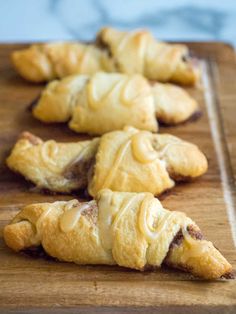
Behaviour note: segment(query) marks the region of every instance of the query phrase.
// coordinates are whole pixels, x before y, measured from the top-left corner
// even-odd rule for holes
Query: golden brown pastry
[[[25,131],[20,137],[7,160],[7,165],[14,171],[23,175],[28,180],[33,182],[39,189],[46,189],[57,192],[69,192],[83,188],[86,188],[88,183],[87,178],[87,172],[93,161],[99,141],[98,137],[92,140],[75,142],[76,143],[58,143],[53,140],[51,140],[44,142],[39,138]],[[71,166],[74,162],[78,163],[71,170]]]
[[[205,156],[196,146],[177,137],[167,134],[152,134],[151,132],[141,131],[131,127],[127,127],[122,131],[116,131],[105,134],[101,137],[96,156],[92,177],[89,181],[88,190],[91,196],[95,196],[102,188],[108,188],[114,191],[135,192],[150,192],[156,196],[171,188],[175,185],[175,181],[187,181],[198,177],[205,173],[207,169],[207,161]]]
[[[7,165],[14,171],[20,173],[39,187],[58,192],[68,192],[75,189],[84,188],[88,183],[88,188],[90,195],[95,196],[102,188],[109,188],[115,191],[140,192],[150,192],[157,195],[174,186],[176,181],[193,179],[203,174],[207,169],[207,161],[204,155],[196,146],[171,135],[165,134],[152,134],[151,132],[141,131],[131,127],[127,127],[122,131],[116,131],[105,134],[99,139],[95,139],[91,141],[72,143],[58,143],[52,140],[44,142],[32,135],[27,134],[20,138],[16,144],[7,160]]]
[[[42,121],[47,122],[63,122],[67,121],[71,118],[69,125],[71,129],[78,132],[94,134],[102,134],[114,130],[121,129],[128,124],[140,129],[156,132],[158,127],[155,115],[154,103],[149,84],[141,75],[135,75],[129,76],[116,73],[112,74],[108,74],[104,72],[100,72],[90,77],[82,76],[73,76],[66,78],[61,81],[52,81],[43,92],[38,104],[33,109],[33,115]]]
[[[62,81],[56,80],[50,82],[47,86],[42,92],[39,99],[38,98],[36,104],[34,103],[32,110],[34,117],[42,121],[47,123],[56,122],[67,122],[71,118],[73,110],[75,106],[80,95],[82,89],[84,89],[88,81],[88,75],[75,75],[73,76],[69,76],[61,80]]]
[[[154,83],[152,86],[152,94],[154,98],[154,103],[156,115],[158,121],[167,125],[175,125],[184,122],[200,112],[198,105],[195,99],[194,99],[182,88],[172,84]]]
[[[101,30],[97,36],[97,42],[101,44],[109,53],[113,59],[117,71],[130,74],[139,73],[151,80],[157,80],[163,82],[174,82],[186,85],[193,85],[198,81],[200,74],[199,66],[196,64],[196,60],[192,60],[189,56],[189,52],[186,45],[174,44],[169,44],[156,40],[150,32],[145,30],[127,31],[120,31],[110,27],[106,27]]]
[[[150,267],[158,268],[164,264],[190,272],[195,275],[207,279],[216,279],[224,276],[228,277],[232,270],[232,267],[211,242],[203,239],[201,232],[197,225],[183,213],[164,209],[159,201],[150,193],[138,193],[116,192],[105,189],[100,192],[94,201],[81,203],[76,200],[65,202],[45,203],[29,205],[23,208],[10,224],[5,227],[3,233],[6,244],[15,251],[20,251],[41,245],[47,254],[61,261],[74,262],[78,264],[101,264],[118,265],[140,270]]]
[[[67,42],[56,42],[58,43],[41,44],[33,45],[25,49],[13,52],[11,57],[14,66],[21,76],[27,80],[34,82],[42,82],[64,77],[75,73],[84,74],[92,74],[98,71],[112,71],[113,67],[109,57],[106,51],[99,49],[94,45],[88,45],[79,43]]]
[[[187,120],[198,111],[198,104],[193,98],[189,96],[185,90],[179,87],[169,84],[156,83],[151,85],[140,75],[126,75],[122,74],[100,72],[92,76],[76,75],[65,78],[60,81],[56,80],[52,82],[45,88],[33,109],[33,115],[38,119],[46,123],[55,122],[66,122],[70,120],[70,127],[77,132],[83,132],[100,134],[117,129],[121,129],[128,124],[138,128],[153,131],[157,131],[157,125],[156,118],[160,121],[166,124],[177,124]]]
[[[95,44],[86,44],[71,42],[43,44],[39,45],[34,45],[23,50],[13,52],[12,57],[13,64],[22,77],[33,82],[41,82],[63,77],[73,74],[93,74],[98,71],[119,72],[130,74],[139,73],[152,80],[158,80],[164,82],[170,81],[188,85],[195,84],[199,78],[200,72],[199,67],[194,60],[189,57],[189,52],[187,46],[183,45],[169,44],[162,42],[156,40],[150,32],[143,30],[139,31],[125,32],[119,31],[115,29],[107,27],[102,29],[98,34]]]

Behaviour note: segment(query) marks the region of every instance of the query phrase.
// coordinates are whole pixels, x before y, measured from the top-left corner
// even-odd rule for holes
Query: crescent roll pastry
[[[44,142],[39,138],[25,131],[20,137],[7,160],[7,165],[14,171],[21,174],[28,180],[33,182],[37,187],[50,190],[56,192],[69,192],[87,187],[87,172],[93,161],[99,141],[98,137],[92,140],[75,142],[76,143],[58,143],[53,140],[51,140]],[[71,166],[75,161],[77,162],[72,170]],[[80,175],[76,175],[78,171]]]
[[[99,264],[118,265],[139,270],[151,267],[157,268],[165,264],[188,271],[197,276],[207,279],[216,279],[227,275],[232,271],[232,267],[210,241],[204,240],[200,230],[196,224],[182,212],[165,210],[159,201],[150,193],[138,193],[116,192],[106,189],[100,192],[95,200],[83,203],[76,200],[62,202],[34,204],[24,207],[9,225],[5,226],[3,234],[6,244],[15,251],[25,250],[35,246],[42,246],[47,254],[61,261],[72,262],[79,264]]]
[[[126,75],[124,74],[99,72],[92,76],[76,75],[65,78],[60,81],[56,80],[48,84],[42,93],[39,100],[33,109],[33,116],[46,123],[55,122],[66,122],[71,119],[69,126],[74,130],[78,132],[83,132],[101,134],[117,129],[121,129],[128,124],[138,128],[153,131],[157,131],[157,125],[156,118],[162,122],[169,124],[177,124],[189,119],[192,115],[198,111],[198,104],[184,89],[170,84],[157,83],[149,85],[146,79],[140,75]]]
[[[21,76],[27,80],[34,82],[42,82],[64,77],[75,73],[86,74],[92,74],[98,71],[113,71],[112,63],[108,55],[107,51],[99,49],[94,45],[88,45],[79,43],[67,42],[56,42],[58,43],[40,44],[33,45],[25,49],[13,52],[11,57],[13,64]]]
[[[154,98],[154,102],[156,117],[158,121],[167,125],[175,125],[184,122],[192,117],[196,114],[200,112],[197,101],[193,98],[182,88],[172,84],[154,83],[152,86],[152,94]]]
[[[189,52],[186,45],[174,44],[169,44],[156,40],[150,32],[145,30],[127,31],[120,31],[110,27],[106,27],[101,30],[97,36],[97,42],[99,43],[107,49],[112,57],[117,71],[130,74],[135,73],[141,73],[149,79],[163,82],[167,82],[169,81],[187,85],[193,85],[198,81],[200,73],[199,67],[195,63],[197,62],[189,58]]]
[[[171,135],[165,134],[155,134],[145,131],[140,131],[131,127],[127,127],[122,131],[116,131],[105,134],[99,139],[74,143],[58,143],[51,140],[44,142],[32,135],[26,133],[17,142],[10,155],[7,160],[7,164],[12,170],[21,174],[39,187],[58,192],[68,192],[72,190],[85,188],[87,184],[90,195],[95,196],[101,189],[106,188],[116,191],[139,192],[150,192],[157,195],[174,186],[176,181],[193,179],[203,174],[207,169],[207,161],[204,155],[196,146]]]
[[[128,74],[140,73],[152,80],[158,80],[162,82],[170,81],[182,84],[191,85],[195,84],[199,78],[200,72],[199,68],[195,60],[189,57],[189,51],[186,45],[169,44],[158,41],[154,38],[150,32],[143,30],[138,30],[130,32],[119,31],[115,29],[107,27],[102,29],[98,34],[94,44],[86,44],[74,42],[67,42],[33,45],[28,48],[18,51],[13,52],[12,57],[13,64],[22,77],[28,80],[35,82],[49,81],[55,78],[61,78],[73,74],[93,74],[99,71],[116,72],[120,72]]]
[[[42,92],[37,103],[33,106],[32,111],[34,117],[44,122],[48,123],[55,122],[65,122],[69,121],[72,115],[73,110],[78,101],[81,92],[86,86],[88,82],[89,77],[86,75],[78,75],[76,76],[69,76],[60,81],[59,80],[55,80],[49,83],[45,89]]]
[[[171,188],[175,185],[175,181],[183,181],[195,178],[203,174],[207,169],[207,161],[205,155],[194,145],[169,134],[155,134],[145,131],[140,131],[131,127],[127,127],[122,131],[116,131],[108,133],[102,136],[98,148],[92,177],[89,181],[88,190],[91,196],[95,196],[101,189],[108,188],[114,191],[139,192],[150,192],[155,195],[159,195],[166,190]]]
[[[129,76],[117,73],[113,74],[109,74],[100,72],[90,77],[87,77],[79,75],[66,78],[61,81],[52,81],[43,92],[38,104],[33,109],[33,115],[42,121],[47,122],[63,122],[67,121],[71,118],[69,125],[71,129],[83,133],[102,134],[117,129],[121,129],[128,124],[138,128],[156,132],[158,128],[151,89],[146,79],[139,75],[135,75]]]
[[[128,76],[120,74],[111,74],[107,77],[106,73],[99,73],[94,75],[90,78],[86,87],[82,90],[72,114],[72,118],[69,124],[70,128],[78,132],[83,132],[97,134],[102,134],[113,130],[122,129],[125,125],[130,125],[140,129],[157,132],[158,128],[157,122],[155,116],[155,112],[153,99],[150,87],[148,83],[142,76],[138,75]]]

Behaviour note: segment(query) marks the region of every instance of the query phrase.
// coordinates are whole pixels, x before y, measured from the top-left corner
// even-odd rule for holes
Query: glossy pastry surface
[[[151,132],[141,131],[131,127],[127,127],[122,131],[116,131],[108,133],[102,136],[99,144],[94,167],[94,173],[88,187],[90,195],[95,196],[101,188],[109,188],[115,191],[138,192],[146,191],[158,195],[174,186],[176,181],[187,181],[195,178],[206,172],[207,168],[207,160],[203,153],[199,150],[197,146],[182,140],[180,138],[167,134],[152,134]]]
[[[36,186],[58,192],[67,192],[78,189],[84,189],[87,185],[90,195],[95,196],[102,188],[109,188],[115,191],[140,192],[150,192],[157,195],[174,186],[176,181],[187,181],[198,177],[207,171],[207,161],[205,156],[195,145],[168,134],[155,134],[145,131],[140,131],[131,127],[127,127],[122,131],[116,131],[108,133],[99,138],[89,141],[80,141],[76,143],[58,143],[52,140],[44,142],[31,134],[23,134],[16,144],[7,160],[7,164],[12,170],[21,174],[27,179],[33,182]]]
[[[159,83],[149,84],[147,80],[139,74],[127,75],[115,73],[111,73],[99,72],[92,76],[80,75],[76,75],[65,78],[60,81],[56,80],[50,83],[43,91],[33,110],[34,117],[46,123],[70,121],[69,125],[74,131],[86,133],[101,134],[111,131],[121,129],[126,125],[131,125],[140,129],[156,132],[158,127],[156,119],[166,124],[177,124],[187,120],[199,110],[197,102],[182,88],[169,84],[165,84]]]
[[[154,101],[151,93],[151,89],[147,81],[140,75],[134,75],[130,76],[114,73],[115,74],[97,73],[91,77],[85,87],[78,96],[76,103],[72,112],[72,118],[69,124],[70,128],[75,131],[84,133],[103,134],[110,131],[123,129],[127,124],[137,128],[154,132],[157,132],[158,126],[155,115]]]
[[[120,72],[128,74],[140,73],[152,80],[157,80],[163,82],[169,81],[187,85],[193,85],[198,81],[200,74],[200,68],[196,61],[190,58],[187,46],[178,44],[170,44],[158,41],[154,38],[150,32],[145,30],[127,31],[120,31],[110,27],[105,27],[98,34],[95,43],[91,44],[86,44],[75,42],[63,42],[35,45],[33,45],[26,49],[13,52],[12,57],[12,61],[17,71],[26,79],[35,82],[41,82],[63,77],[73,74],[93,74],[99,71],[115,72]]]
[[[196,224],[182,212],[170,211],[163,208],[160,202],[149,193],[137,193],[115,192],[105,189],[99,193],[94,201],[83,203],[73,200],[66,202],[45,203],[29,205],[22,209],[9,225],[4,228],[4,238],[7,245],[15,251],[20,251],[35,246],[41,245],[48,254],[62,261],[73,262],[80,264],[116,264],[127,267],[142,270],[148,267],[159,267],[164,264],[190,272],[195,275],[207,279],[216,279],[228,274],[232,271],[232,267],[210,241],[204,240],[200,230]]]
[[[117,70],[123,73],[140,73],[151,80],[157,80],[161,82],[173,82],[185,85],[193,85],[198,81],[200,74],[200,69],[196,62],[191,60],[189,56],[189,51],[186,45],[176,44],[170,44],[156,40],[150,32],[146,30],[122,31],[109,27],[106,27],[101,30],[97,36],[97,41],[101,43],[109,52],[113,59]]]

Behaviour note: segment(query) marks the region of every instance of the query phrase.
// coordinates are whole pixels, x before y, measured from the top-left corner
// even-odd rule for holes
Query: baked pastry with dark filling
[[[159,201],[150,193],[137,193],[115,192],[106,189],[99,192],[95,200],[83,203],[73,200],[65,202],[43,203],[29,205],[23,208],[5,228],[3,234],[6,244],[15,251],[19,251],[37,247],[41,245],[47,254],[61,261],[73,262],[79,264],[99,264],[118,265],[139,270],[152,267],[156,268],[166,265],[184,270],[204,279],[216,279],[223,276],[228,277],[232,271],[232,267],[211,242],[203,239],[201,232],[197,225],[183,213],[164,209]]]
[[[127,127],[122,131],[116,131],[107,133],[101,137],[88,141],[80,141],[76,143],[60,143],[50,140],[45,142],[31,134],[25,132],[15,145],[7,161],[9,168],[21,174],[27,179],[33,182],[37,187],[57,192],[69,192],[87,187],[90,195],[95,196],[101,189],[108,188],[115,191],[134,192],[150,192],[154,195],[158,195],[174,186],[175,182],[191,180],[200,176],[207,171],[207,162],[206,158],[196,145],[190,143],[168,134],[156,134],[146,131],[141,131],[131,127]]]

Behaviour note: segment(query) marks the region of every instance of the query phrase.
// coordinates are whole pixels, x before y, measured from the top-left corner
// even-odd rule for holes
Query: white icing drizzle
[[[120,52],[121,52],[130,40],[132,40],[132,37],[138,36],[139,32],[137,29],[136,31],[132,31],[128,32],[124,35],[117,48],[117,51]],[[138,47],[142,49],[138,49],[140,57],[141,56],[143,56],[145,51],[146,46],[145,44],[144,37],[142,37],[142,42],[141,46]]]
[[[158,153],[153,147],[151,143],[151,134],[148,133],[150,132],[142,131],[132,136],[132,151],[135,158],[137,160],[141,163],[148,163],[153,161],[158,158]]]
[[[159,159],[160,166],[166,170],[168,173],[167,168],[167,164],[165,160],[163,160]]]
[[[113,229],[114,231],[117,227],[117,225],[121,218],[125,213],[133,204],[139,196],[139,194],[137,194],[131,197],[131,198],[124,201],[124,203],[123,203],[121,208],[115,218],[113,224]]]
[[[100,99],[96,93],[96,84],[92,81],[96,79],[96,76],[93,76],[95,77],[91,79],[87,86],[88,92],[87,91],[88,97],[88,101],[90,108],[96,110],[100,108],[104,105],[105,105],[105,99],[107,98],[116,92],[116,90],[120,88],[120,87],[123,83],[123,82],[122,78],[120,81],[114,83],[110,89],[104,94],[103,94],[101,98]]]
[[[41,154],[41,158],[45,166],[54,172],[59,172],[59,170],[56,162],[56,158],[59,150],[58,147],[57,143],[53,140],[50,140],[42,144],[42,149],[40,150]]]
[[[41,234],[42,228],[41,229],[42,224],[46,217],[50,214],[52,210],[54,210],[57,205],[62,203],[64,204],[67,202],[62,202],[58,201],[60,202],[55,202],[48,205],[48,207],[40,216],[36,223],[36,238],[40,239],[41,238]]]
[[[156,204],[155,200],[152,196],[148,195],[146,195],[143,200],[140,207],[139,219],[138,220],[139,227],[141,231],[149,242],[151,242],[155,240],[158,236],[158,232],[153,226],[148,223],[148,217],[147,215],[153,208],[154,214],[158,215],[158,209],[162,210],[162,208],[156,208]]]
[[[105,193],[99,200],[99,213],[98,220],[101,243],[105,250],[112,250],[115,234],[121,220],[129,210],[133,209],[138,211],[137,220],[137,225],[150,247],[153,244],[157,254],[153,262],[156,265],[161,265],[169,249],[170,244],[173,239],[173,235],[181,229],[184,239],[183,251],[181,257],[181,261],[184,265],[190,258],[198,258],[203,255],[210,254],[212,259],[216,263],[218,263],[217,259],[211,255],[211,252],[214,248],[211,242],[204,240],[199,240],[192,238],[187,229],[189,225],[194,225],[194,222],[183,213],[175,211],[171,212],[163,208],[160,202],[149,193],[127,194],[121,203],[121,205],[117,204],[111,192]],[[124,228],[123,223],[120,228]]]
[[[128,97],[129,87],[132,83],[132,78],[128,77],[124,83],[121,90],[120,97],[121,102],[123,105],[130,106],[133,104],[134,99],[130,99],[130,97]]]
[[[168,151],[170,147],[177,146],[190,146],[190,144],[180,140],[181,141],[176,142],[172,142],[165,145],[162,149],[158,151],[159,157],[159,158],[163,158],[166,154]]]
[[[147,36],[143,36],[140,31],[136,30],[136,31],[127,32],[123,37],[117,47],[117,55],[119,55],[123,52],[124,52],[125,47],[128,43],[130,41],[136,36],[140,36],[139,40],[139,44],[137,48],[136,46],[135,52],[138,59],[142,62],[141,66],[138,70],[139,73],[144,73],[145,58],[144,58],[147,46],[146,41],[147,43]]]
[[[139,195],[135,195],[130,198],[124,200],[122,204],[121,208],[111,208],[114,210],[111,210],[109,202],[103,201],[100,200],[99,205],[99,219],[98,217],[101,241],[103,248],[107,250],[111,250],[112,248],[113,239],[113,235],[118,223],[122,217],[126,212],[135,202]]]
[[[153,136],[146,131],[137,131],[136,129],[128,128],[124,130],[130,132],[130,137],[122,144],[118,150],[113,164],[110,168],[107,175],[101,188],[102,189],[110,187],[113,179],[119,166],[127,151],[129,146],[131,145],[133,155],[135,159],[139,162],[144,164],[152,162],[157,159],[159,159],[159,153],[154,149],[151,143],[151,136]],[[166,168],[166,163],[159,160],[160,166]]]
[[[139,98],[151,96],[150,90],[144,85],[142,89],[140,88],[139,84],[137,85],[134,81],[139,79],[138,76],[129,76],[124,83],[122,89],[120,93],[120,100],[122,104],[122,105],[129,106],[127,107],[134,105],[135,103]],[[135,90],[135,94],[130,97],[129,94],[129,87],[130,89],[131,87],[133,83],[134,85],[133,89]],[[136,87],[139,86],[139,88]]]
[[[128,42],[132,37],[136,36],[137,31],[129,31],[131,32],[126,32],[117,47],[117,51],[120,52],[122,51]]]
[[[104,180],[104,182],[102,188],[110,187],[113,179],[118,168],[127,150],[130,145],[131,141],[129,138],[128,141],[126,141],[121,145],[115,158],[114,164],[113,165],[110,169],[107,176]]]
[[[87,45],[87,46],[84,50],[82,55],[80,59],[79,68],[80,66],[80,71],[83,72],[83,69],[82,71],[83,65],[87,62],[85,61],[89,61],[90,60],[89,55],[91,50],[93,49],[92,46]],[[86,65],[85,68],[86,70]],[[78,61],[78,58],[77,59]]]
[[[210,241],[202,240],[200,240],[192,238],[187,230],[188,225],[186,224],[182,227],[182,231],[185,241],[185,242],[188,246],[188,250],[185,249],[184,254],[182,254],[181,259],[184,264],[189,258],[197,258],[211,251],[214,247]],[[219,262],[211,253],[211,260],[212,258],[217,265]]]
[[[81,161],[86,154],[90,149],[92,146],[92,142],[90,142],[88,143],[82,147],[81,151],[79,153],[74,160],[73,159],[69,165],[67,165],[67,168],[69,168],[75,164],[76,164]]]
[[[156,247],[160,250],[159,255],[160,257],[159,264],[161,264],[167,252],[161,250],[168,250],[171,242],[173,238],[166,238],[166,236],[170,231],[170,226],[175,226],[175,230],[182,230],[183,236],[186,242],[189,246],[189,248],[185,249],[182,255],[182,262],[184,263],[190,258],[199,257],[207,252],[212,249],[211,243],[209,241],[201,240],[197,240],[192,238],[187,230],[187,226],[194,223],[184,213],[175,211],[174,212],[170,212],[164,209],[161,205],[157,207],[158,203],[152,197],[147,195],[144,199],[140,207],[139,217],[138,224],[139,222],[139,227],[146,239],[150,244],[154,241],[158,242],[163,243],[163,241],[171,241],[165,246]],[[151,218],[151,225],[148,221],[148,213]],[[156,226],[153,226],[153,221],[154,223],[156,219]]]
[[[66,233],[74,229],[78,222],[80,218],[81,214],[85,209],[89,208],[89,205],[87,204],[81,204],[76,200],[70,200],[72,201],[68,202],[64,209],[64,213],[61,215],[59,223],[60,223],[60,229],[64,232]]]
[[[186,218],[187,218],[184,213],[173,211],[175,212],[170,212],[164,209],[160,203],[151,195],[146,195],[142,202],[140,208],[139,217],[138,224],[139,222],[139,227],[146,239],[150,243],[157,240],[166,232],[168,227],[170,223],[174,221],[176,225],[179,224],[179,228],[181,228],[183,222],[190,223]],[[148,222],[148,213],[150,218]],[[155,223],[155,226],[152,225]]]
[[[198,258],[203,255],[212,250],[213,246],[211,242],[204,240],[199,240],[192,238],[187,230],[188,225],[193,224],[190,218],[189,218],[183,213],[175,211],[174,212],[170,212],[160,207],[159,215],[162,211],[162,217],[157,220],[157,225],[155,231],[152,226],[148,225],[147,218],[147,211],[151,211],[151,204],[145,203],[142,213],[142,209],[143,203],[141,206],[139,218],[139,225],[142,232],[145,237],[149,243],[156,241],[161,243],[160,238],[165,241],[165,233],[168,234],[168,228],[173,224],[177,226],[176,230],[181,230],[185,241],[185,245],[184,250],[181,257],[182,263],[186,263],[189,258]],[[219,262],[212,256],[210,257],[215,260],[215,264]],[[165,254],[160,254],[163,258],[167,255]],[[152,207],[158,212],[158,208]],[[165,247],[168,249],[170,243]],[[162,263],[162,260],[159,260],[160,264]],[[158,214],[156,213],[156,219]],[[186,248],[186,244],[188,245]]]
[[[41,233],[41,226],[43,221],[46,217],[52,210],[53,209],[53,205],[52,205],[48,207],[41,215],[37,221],[36,224],[36,225],[37,236],[38,238]]]
[[[115,207],[112,207],[110,202],[109,202],[107,198],[102,197],[99,201],[99,207],[98,222],[100,235],[102,247],[106,250],[110,250],[112,247],[112,231],[111,233],[112,226],[112,222],[113,218],[119,209]]]

